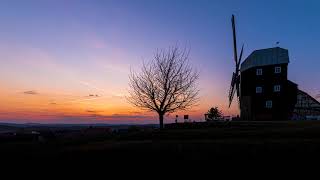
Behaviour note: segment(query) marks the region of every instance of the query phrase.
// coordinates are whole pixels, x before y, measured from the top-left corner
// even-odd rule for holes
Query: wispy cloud
[[[83,81],[79,81],[79,83],[92,89],[94,89],[98,91],[106,93],[104,89],[98,87],[90,83]]]
[[[35,91],[31,90],[29,91],[24,91],[23,93],[27,95],[38,95],[39,93]]]
[[[114,94],[110,97],[120,99],[127,97],[123,94]]]
[[[90,95],[82,97],[82,98],[71,100],[66,102],[69,103],[79,102],[80,103],[86,101],[90,101],[99,99],[104,98],[108,98],[106,97],[101,97],[100,95],[96,95],[95,93],[95,95],[91,94]]]

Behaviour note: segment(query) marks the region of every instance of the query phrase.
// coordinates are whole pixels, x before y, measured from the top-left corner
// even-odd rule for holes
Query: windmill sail
[[[235,88],[236,78],[235,73],[233,73],[231,81],[231,83],[229,91],[229,106],[230,108],[235,92]]]
[[[231,84],[229,90],[229,107],[231,106],[234,96],[235,92],[237,95],[238,101],[240,101],[240,65],[243,53],[243,49],[244,45],[243,44],[241,50],[240,55],[238,60],[237,47],[236,35],[235,18],[233,14],[231,20],[232,24],[233,40],[234,59],[235,63],[235,72],[233,72],[232,77]]]
[[[231,18],[232,24],[233,38],[234,52],[234,59],[237,64],[238,59],[237,56],[237,47],[236,36],[235,21],[234,15],[232,15],[232,20]]]
[[[243,49],[244,45],[242,45],[242,46],[239,59],[237,63],[236,72],[237,70],[237,75],[236,86],[237,96],[239,99],[240,93],[240,65],[243,53]]]

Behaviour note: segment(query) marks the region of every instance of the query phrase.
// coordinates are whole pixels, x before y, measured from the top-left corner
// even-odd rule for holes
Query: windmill
[[[231,105],[235,94],[236,93],[237,95],[238,102],[240,105],[240,65],[242,57],[243,51],[243,44],[242,46],[240,54],[239,59],[238,58],[237,50],[236,33],[235,22],[235,18],[233,14],[231,19],[232,25],[233,37],[234,55],[235,66],[235,70],[232,75],[231,86],[230,84],[229,95],[229,109]]]

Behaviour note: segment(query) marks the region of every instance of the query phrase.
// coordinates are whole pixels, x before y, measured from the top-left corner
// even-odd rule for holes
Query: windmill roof
[[[244,61],[241,65],[240,71],[244,71],[251,68],[261,66],[273,65],[280,64],[284,64],[289,63],[289,59],[288,50],[283,48],[277,47],[273,48],[271,48],[256,50],[251,53]]]

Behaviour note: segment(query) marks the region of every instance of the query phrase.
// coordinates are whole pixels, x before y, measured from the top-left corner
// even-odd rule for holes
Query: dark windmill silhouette
[[[254,51],[242,61],[243,51],[244,47],[243,44],[238,58],[236,30],[235,18],[233,14],[231,20],[232,26],[234,59],[235,65],[235,69],[232,75],[232,78],[228,96],[229,100],[229,107],[231,106],[235,96],[238,102],[238,106],[240,110],[240,119],[243,120],[253,121],[258,120],[266,121],[275,120],[286,120],[291,119],[295,116],[299,118],[303,116],[305,117],[318,115],[319,104],[315,99],[310,96],[308,96],[300,90],[298,90],[298,85],[289,80],[288,79],[289,54],[287,49],[279,47],[278,48],[279,42],[276,42],[276,47],[264,49],[259,49]],[[312,114],[310,107],[305,105],[308,102],[312,102]]]
[[[241,58],[242,60],[243,49],[244,45],[243,44],[241,50],[240,55],[238,60],[237,44],[236,35],[235,18],[233,14],[231,19],[232,25],[233,37],[234,55],[235,66],[235,70],[232,75],[231,86],[230,84],[229,95],[229,107],[231,106],[235,93],[236,93],[239,106],[240,106],[240,68]]]

